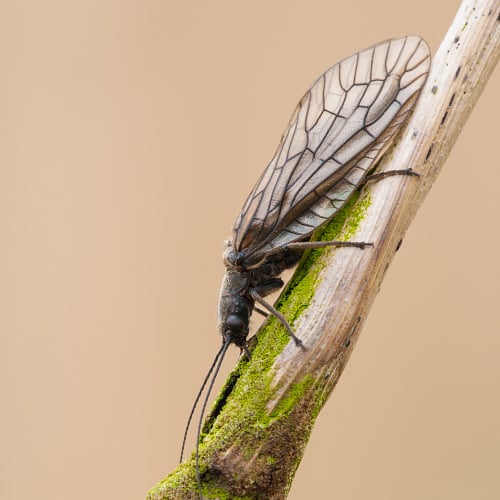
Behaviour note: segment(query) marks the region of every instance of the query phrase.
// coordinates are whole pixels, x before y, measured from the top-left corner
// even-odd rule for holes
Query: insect
[[[229,345],[234,344],[250,357],[247,346],[250,317],[257,305],[279,319],[297,345],[303,347],[284,316],[265,300],[266,296],[280,289],[285,284],[280,277],[282,272],[298,263],[305,249],[329,246],[353,246],[363,248],[370,244],[361,242],[309,242],[312,233],[331,219],[366,180],[380,157],[402,126],[415,104],[430,68],[430,55],[428,45],[419,36],[407,36],[382,42],[347,58],[331,67],[317,79],[298,104],[273,157],[248,197],[233,226],[232,235],[224,254],[226,270],[219,297],[219,329],[222,336],[222,345],[216,356],[197,396],[189,417],[182,446],[181,461],[188,429],[196,406],[211,376],[198,425],[195,459],[198,486],[201,494],[199,466],[199,442],[203,417],[211,390]],[[412,173],[406,170],[377,174],[381,177],[396,173]]]

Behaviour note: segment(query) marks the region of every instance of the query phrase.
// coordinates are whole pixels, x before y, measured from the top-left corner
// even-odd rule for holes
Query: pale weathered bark
[[[272,319],[260,330],[250,364],[243,360],[228,380],[205,427],[206,434],[200,449],[200,467],[205,498],[284,499],[309,437],[315,418],[334,387],[347,361],[385,273],[411,221],[439,172],[496,63],[500,54],[499,0],[466,0],[462,4],[432,63],[431,71],[416,108],[397,144],[384,158],[380,165],[381,171],[412,167],[421,177],[395,176],[367,184],[359,196],[325,230],[322,239],[346,238],[374,243],[374,247],[363,250],[348,248],[313,251],[305,258],[280,301],[280,309],[293,325],[295,331],[308,349],[297,348],[276,320]],[[148,496],[149,500],[199,498],[192,457],[152,489]]]

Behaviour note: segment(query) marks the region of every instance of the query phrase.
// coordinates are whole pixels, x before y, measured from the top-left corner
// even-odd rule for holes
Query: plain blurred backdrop
[[[220,343],[216,322],[217,293],[223,272],[222,247],[244,199],[272,155],[296,102],[319,74],[340,59],[383,39],[414,33],[424,36],[435,53],[460,3],[452,0],[304,1],[52,1],[4,2],[0,7],[0,395],[0,498],[7,500],[36,499],[137,499],[176,466],[185,421],[194,396]],[[290,500],[336,498],[345,500],[498,499],[500,492],[500,383],[499,216],[498,109],[500,81],[497,70],[481,98],[390,269],[355,350],[335,392],[320,415],[289,496]],[[221,381],[237,360],[238,350],[233,348],[224,365]]]

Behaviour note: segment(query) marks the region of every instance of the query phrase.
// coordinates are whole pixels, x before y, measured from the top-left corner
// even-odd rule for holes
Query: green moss
[[[332,248],[321,248],[307,251],[304,256],[297,270],[279,301],[278,306],[291,324],[295,321],[308,306],[314,294],[319,275],[324,267],[321,257],[326,251],[332,251]],[[357,191],[334,219],[316,233],[313,239],[324,241],[346,241],[353,238],[371,203],[371,197],[367,194],[361,198]]]
[[[229,377],[214,405],[211,415],[204,427],[204,434],[199,449],[201,474],[207,473],[207,465],[220,449],[226,449],[228,444],[237,447],[244,458],[249,459],[255,455],[254,443],[262,443],[269,438],[274,426],[285,420],[300,404],[307,391],[311,392],[315,380],[310,375],[292,385],[270,414],[266,406],[277,390],[272,385],[274,373],[270,370],[276,358],[290,341],[287,331],[275,317],[270,317],[258,334],[258,339],[252,352],[251,363],[243,357]],[[311,250],[306,252],[294,276],[279,299],[277,306],[292,325],[309,304],[313,296],[320,273],[324,266],[321,256],[332,249],[325,248]],[[326,241],[350,239],[355,233],[371,202],[368,195],[361,197],[357,192],[336,217],[315,235],[316,239]],[[148,500],[172,498],[167,491],[186,492],[196,491],[194,453],[190,460],[183,464],[151,490]],[[228,499],[226,491],[220,489],[220,484],[206,476],[204,480],[204,493],[209,498]],[[278,466],[279,461],[273,454],[263,458],[263,465]],[[313,415],[309,417],[314,420],[320,407],[319,402],[313,395]],[[303,446],[308,441],[305,435]],[[296,465],[300,462],[301,452]]]
[[[270,415],[270,419],[278,418],[289,414],[293,409],[297,401],[301,399],[307,389],[308,389],[313,385],[314,381],[313,376],[308,375],[301,381],[291,386],[291,387],[287,392],[285,396],[281,399],[276,407]]]
[[[236,373],[239,377],[227,405],[219,416],[212,429],[211,435],[200,447],[200,455],[204,456],[204,451],[216,444],[220,446],[229,439],[233,439],[236,430],[234,425],[251,432],[266,432],[271,424],[288,415],[314,381],[310,376],[292,385],[272,413],[268,413],[266,405],[276,390],[271,388],[274,374],[269,371],[276,358],[290,340],[288,334],[277,318],[271,317],[259,334],[259,340],[252,354],[252,361],[247,367],[247,361],[243,360],[236,368],[230,378]],[[308,252],[277,305],[292,325],[308,305],[313,295],[320,272],[324,266],[320,258],[328,249],[315,249]],[[371,199],[367,195],[360,200],[357,193],[330,223],[315,236],[324,241],[340,240],[344,241],[349,239],[354,235],[370,204]],[[246,438],[241,434],[238,444],[242,447],[244,456],[251,457],[255,450],[245,448]]]
[[[250,497],[246,496],[236,496],[219,487],[214,484],[209,483],[208,488],[204,492],[205,495],[209,494],[211,496],[203,498],[211,498],[219,500],[254,500]]]

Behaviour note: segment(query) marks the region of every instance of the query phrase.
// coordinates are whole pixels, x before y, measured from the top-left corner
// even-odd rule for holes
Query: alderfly
[[[188,420],[181,453],[181,462],[188,427],[197,403],[210,378],[199,421],[195,456],[197,481],[201,496],[201,482],[199,470],[199,444],[202,420],[213,384],[229,345],[234,344],[250,357],[247,346],[250,317],[256,304],[279,319],[297,345],[304,348],[285,318],[263,298],[285,285],[280,276],[284,270],[296,265],[305,249],[329,246],[353,246],[364,248],[368,243],[322,242],[309,242],[312,233],[331,219],[340,210],[373,170],[377,161],[401,128],[413,107],[426,80],[430,65],[430,56],[427,44],[417,35],[382,42],[347,58],[336,64],[319,77],[299,102],[283,135],[275,154],[248,197],[234,224],[224,255],[226,270],[220,293],[218,318],[222,344],[202,385]],[[389,173],[411,173],[408,169]]]

